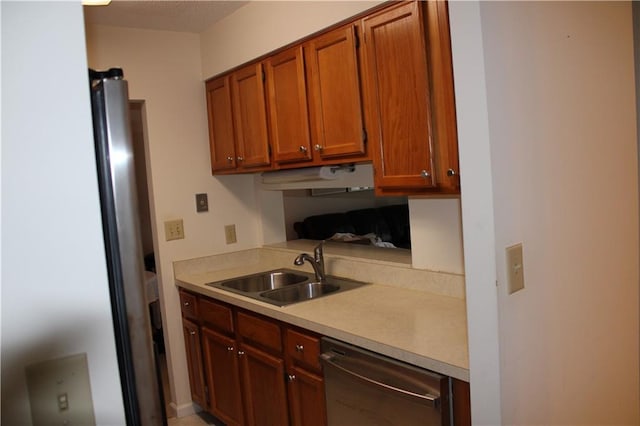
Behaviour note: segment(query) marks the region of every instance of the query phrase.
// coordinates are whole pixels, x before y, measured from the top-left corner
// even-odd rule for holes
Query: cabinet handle
[[[425,178],[425,179],[430,177],[432,175],[426,170],[422,170],[421,173],[421,177]]]
[[[447,176],[453,176],[457,175],[456,171],[452,169],[448,169],[447,172]]]
[[[242,356],[246,353],[243,351],[238,351],[237,354],[238,352],[238,356]]]
[[[320,144],[316,144],[314,148],[316,152],[317,151],[320,152],[321,150],[322,152],[323,148]]]
[[[233,161],[233,157],[232,156],[228,156],[227,158],[227,162],[230,163],[234,162]]]
[[[295,349],[298,352],[302,352],[304,350],[304,346],[299,344],[296,344]]]
[[[242,156],[238,156],[237,159],[237,161],[242,162],[240,161],[244,161],[244,158]]]
[[[227,352],[228,351],[230,352],[234,350],[234,347],[232,346],[228,346],[227,348]]]
[[[288,374],[290,375],[287,375],[287,378],[289,382],[292,382],[296,380],[296,376],[292,374]]]
[[[300,145],[299,150],[302,153],[306,153],[308,151],[307,147],[303,146],[301,146]]]

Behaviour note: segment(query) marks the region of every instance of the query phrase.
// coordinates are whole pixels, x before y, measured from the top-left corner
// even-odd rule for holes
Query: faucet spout
[[[309,262],[313,268],[315,275],[316,281],[321,282],[325,281],[324,259],[323,254],[323,241],[319,245],[314,248],[314,255],[313,257],[307,253],[303,253],[297,256],[294,260],[294,264],[298,266],[303,265],[305,261]]]

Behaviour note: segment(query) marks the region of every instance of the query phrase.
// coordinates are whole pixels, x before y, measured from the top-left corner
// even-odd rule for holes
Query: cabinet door
[[[237,155],[236,159],[238,167],[247,168],[265,166],[270,164],[266,109],[262,63],[250,65],[232,74],[231,78],[233,91],[233,107],[236,138]]]
[[[448,8],[447,2],[440,1],[426,2],[426,8],[428,39],[428,48],[431,76],[431,96],[434,128],[436,175],[437,184],[439,191],[449,193],[460,193],[459,164],[455,102],[453,76]]]
[[[241,368],[244,386],[247,424],[252,425],[279,426],[289,424],[286,395],[284,361],[250,346],[242,344],[240,352]]]
[[[289,400],[291,417],[293,426],[324,426],[327,424],[326,413],[326,406],[324,388],[324,383],[323,378],[296,367],[290,367],[289,371],[288,380]]]
[[[367,76],[367,105],[368,133],[374,153],[374,168],[376,188],[384,189],[393,188],[421,189],[434,187],[435,182],[433,169],[431,115],[429,100],[429,72],[427,64],[424,33],[419,2],[412,2],[363,18],[365,54],[365,72]]]
[[[192,400],[203,408],[207,407],[206,395],[204,377],[202,366],[202,356],[200,338],[200,334],[198,326],[187,319],[183,319],[183,328],[187,360],[189,378]]]
[[[310,141],[304,63],[302,46],[297,46],[269,58],[265,61],[269,106],[269,120],[274,161],[281,163],[311,160],[312,156]]]
[[[226,76],[207,82],[206,86],[210,148],[212,172],[234,169],[236,165],[234,142],[234,131],[232,119],[232,111],[231,94],[229,78],[230,77]]]
[[[209,386],[209,405],[211,412],[222,420],[228,425],[242,425],[244,422],[242,402],[241,383],[239,372],[238,351],[234,340],[206,328],[201,329],[204,349],[204,359],[207,371],[207,382]]]
[[[349,25],[313,39],[305,45],[305,55],[307,67],[307,80],[309,84],[309,104],[315,151],[323,158],[356,155],[363,155],[365,150],[357,50],[357,42],[355,25]]]

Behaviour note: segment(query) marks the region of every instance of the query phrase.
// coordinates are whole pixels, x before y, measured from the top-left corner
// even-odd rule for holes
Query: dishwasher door
[[[328,422],[329,426],[384,425],[410,426],[415,425],[427,426],[448,424],[449,414],[449,381],[448,377],[399,362],[369,351],[328,338],[323,338],[321,345],[321,361],[323,365]]]

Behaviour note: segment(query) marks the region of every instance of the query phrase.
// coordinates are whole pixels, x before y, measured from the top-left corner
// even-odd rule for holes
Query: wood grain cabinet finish
[[[266,59],[265,64],[269,111],[269,119],[271,140],[273,147],[273,158],[276,163],[310,161],[312,156],[307,101],[303,50],[302,46],[298,45]]]
[[[426,192],[455,192],[458,188],[445,180],[449,167],[457,176],[457,141],[455,133],[455,113],[453,109],[453,85],[451,75],[447,6],[445,2],[424,2],[414,1],[397,5],[365,17],[362,21],[365,50],[364,72],[366,76],[366,115],[373,154],[376,191],[378,195],[398,193],[408,194]],[[455,157],[456,165],[447,166]]]
[[[183,317],[183,328],[189,378],[192,400],[203,408],[207,409],[207,400],[203,368],[203,364],[200,337],[200,331],[198,325]]]
[[[289,409],[292,426],[325,426],[327,422],[325,394],[321,366],[319,361],[320,351],[320,336],[298,329],[287,328],[285,332],[285,356],[287,368],[287,377],[289,397]]]
[[[240,344],[240,357],[242,377],[243,378],[247,425],[269,425],[276,426],[289,424],[287,395],[284,377],[285,371],[283,359],[265,352],[246,344]]]
[[[357,155],[361,156],[365,154],[365,133],[363,125],[358,52],[358,39],[355,25],[351,24],[331,31],[310,40],[304,45],[309,99],[309,107],[314,155],[320,160]]]
[[[263,80],[263,63],[256,63],[245,67],[231,74],[234,126],[235,124],[236,154],[236,166],[241,169],[250,169],[269,166],[270,162],[265,92]]]
[[[202,333],[204,363],[207,367],[207,382],[209,386],[209,398],[208,405],[211,412],[230,426],[240,426],[244,424],[244,418],[238,352],[236,340],[207,328],[203,326]]]
[[[232,116],[232,107],[230,81],[230,76],[224,76],[207,82],[206,87],[209,133],[211,162],[212,172],[216,172],[235,169],[236,165],[235,137]]]

